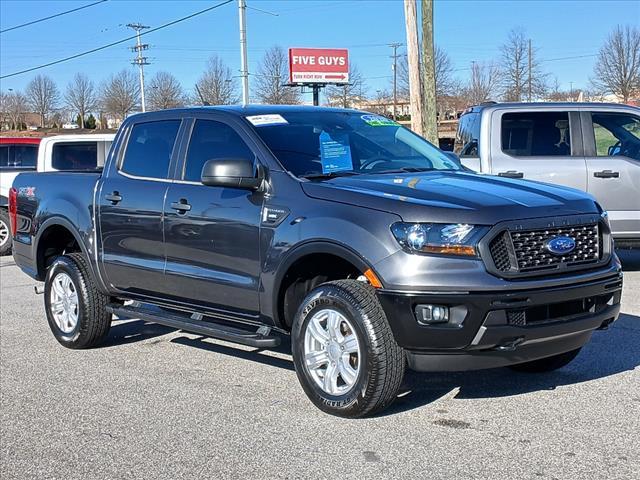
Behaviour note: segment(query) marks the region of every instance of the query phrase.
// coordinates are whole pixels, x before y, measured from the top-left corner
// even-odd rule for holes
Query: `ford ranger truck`
[[[618,319],[622,284],[621,266],[612,248],[611,231],[606,213],[588,194],[569,188],[474,173],[423,139],[388,118],[360,111],[312,107],[251,106],[243,107],[203,107],[144,113],[127,118],[119,131],[101,172],[19,174],[12,187],[10,205],[15,261],[27,275],[44,282],[44,307],[53,336],[65,347],[78,349],[96,346],[106,337],[113,317],[135,318],[261,349],[277,347],[283,335],[291,335],[293,363],[304,392],[323,412],[346,417],[370,416],[391,404],[398,394],[406,367],[423,372],[467,370],[507,366],[523,372],[549,372],[569,363],[594,334]]]

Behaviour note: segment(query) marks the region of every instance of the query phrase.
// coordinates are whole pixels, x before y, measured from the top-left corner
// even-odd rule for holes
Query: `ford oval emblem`
[[[551,239],[546,242],[545,246],[548,251],[556,255],[563,255],[569,253],[575,249],[576,243],[574,239],[570,237],[564,236],[559,236]]]

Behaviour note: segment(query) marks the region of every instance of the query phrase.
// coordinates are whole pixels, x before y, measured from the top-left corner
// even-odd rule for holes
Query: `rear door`
[[[521,178],[568,186],[586,191],[587,187],[586,172],[586,165],[583,152],[579,113],[559,110],[506,110],[494,110],[491,119],[491,174],[512,178]]]
[[[260,253],[259,240],[261,212],[264,197],[263,193],[244,189],[203,185],[200,180],[202,168],[205,162],[212,159],[243,158],[255,161],[256,155],[243,134],[241,125],[227,123],[235,120],[216,115],[208,115],[194,119],[188,141],[184,149],[185,165],[179,165],[176,182],[169,187],[165,204],[166,278],[166,294],[177,299],[208,308],[230,310],[251,315],[257,314],[259,307]]]
[[[181,123],[180,119],[171,118],[162,120],[148,120],[130,124],[123,146],[119,151],[120,157],[111,162],[109,171],[105,172],[97,199],[102,242],[101,258],[104,273],[109,283],[118,290],[141,294],[153,294],[158,292],[164,282],[165,251],[163,233],[163,213],[165,197],[170,184],[175,160],[175,148]]]
[[[582,112],[587,170],[588,190],[608,212],[614,234],[618,238],[640,238],[640,116],[630,112],[600,111]]]

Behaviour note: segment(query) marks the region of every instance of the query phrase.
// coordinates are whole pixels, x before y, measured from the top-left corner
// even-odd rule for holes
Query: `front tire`
[[[521,372],[534,373],[542,373],[554,371],[567,365],[579,354],[581,348],[579,348],[574,350],[553,356],[510,366],[511,369]]]
[[[354,418],[372,414],[383,410],[395,400],[404,376],[405,358],[402,348],[396,343],[383,310],[371,286],[355,280],[340,280],[323,284],[312,290],[299,307],[292,329],[292,345],[294,364],[298,378],[305,392],[312,402],[324,412],[341,417]]]
[[[10,227],[10,221],[7,210],[0,209],[0,256],[9,255],[12,249],[12,237]]]
[[[94,282],[86,260],[80,253],[73,253],[56,258],[48,270],[45,282],[45,307],[48,321],[51,331],[58,342],[69,349],[79,349],[90,348],[100,344],[110,329],[112,316],[106,308],[110,298],[98,290]]]

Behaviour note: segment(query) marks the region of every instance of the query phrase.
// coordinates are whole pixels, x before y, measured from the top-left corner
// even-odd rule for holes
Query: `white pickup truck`
[[[8,193],[15,178],[20,172],[31,171],[43,172],[56,171],[93,170],[103,166],[115,135],[111,134],[78,134],[74,135],[61,135],[41,138],[25,137],[0,137],[0,256],[10,253],[11,247],[10,225],[8,213]]]
[[[617,104],[592,103],[499,103],[492,102],[470,108],[461,116],[454,150],[464,165],[478,172],[512,178],[520,178],[573,187],[590,193],[608,213],[617,247],[640,248],[640,108]]]

